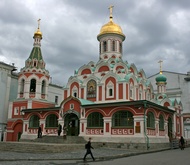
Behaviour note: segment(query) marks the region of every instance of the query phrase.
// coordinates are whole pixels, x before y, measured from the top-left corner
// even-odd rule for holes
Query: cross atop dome
[[[161,60],[159,60],[158,63],[160,63],[160,74],[162,74],[162,65],[163,61]]]
[[[110,6],[108,9],[110,10],[110,21],[112,21],[113,15],[112,16],[113,8],[115,6],[111,5]]]
[[[40,23],[41,19],[38,19],[38,29],[40,29]]]

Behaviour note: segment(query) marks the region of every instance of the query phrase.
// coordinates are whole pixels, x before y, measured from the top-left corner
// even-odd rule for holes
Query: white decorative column
[[[134,120],[134,136],[139,137],[144,137],[144,116],[133,116]]]
[[[45,134],[47,134],[45,130],[45,119],[40,119],[39,122],[39,126],[41,126],[42,130],[42,136]]]
[[[166,120],[164,120],[164,127],[165,133],[165,137],[168,137],[169,139],[168,134],[168,121]]]
[[[36,84],[36,88],[35,97],[37,99],[41,99],[41,91],[42,83],[41,82],[37,82]]]
[[[155,134],[156,132],[156,137],[160,136],[159,135],[159,119],[156,118],[155,121],[155,132],[156,130]]]
[[[78,136],[86,136],[87,120],[86,118],[80,118],[80,135]]]
[[[29,98],[29,94],[30,86],[30,80],[26,80],[24,86],[24,98],[27,99]]]

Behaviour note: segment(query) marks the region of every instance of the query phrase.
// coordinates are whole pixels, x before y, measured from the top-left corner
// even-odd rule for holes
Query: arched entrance
[[[172,120],[169,116],[168,121],[168,135],[170,139],[173,139],[173,135],[172,124]]]
[[[67,128],[67,135],[70,136],[78,136],[79,132],[79,120],[77,115],[73,113],[68,113],[67,115],[66,113],[64,120],[64,124]]]

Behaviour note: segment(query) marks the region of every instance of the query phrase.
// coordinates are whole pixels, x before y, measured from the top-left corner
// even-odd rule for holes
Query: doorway
[[[172,121],[172,120],[169,116],[168,121],[168,135],[170,140],[172,140],[174,138],[173,135]]]
[[[77,115],[73,113],[69,113],[71,114],[66,114],[64,121],[64,124],[67,128],[67,135],[70,136],[78,136],[79,132],[79,120]]]

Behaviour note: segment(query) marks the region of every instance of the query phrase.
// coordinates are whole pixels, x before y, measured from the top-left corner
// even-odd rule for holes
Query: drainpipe
[[[147,135],[147,129],[146,120],[146,116],[147,104],[146,103],[148,102],[144,101],[144,134],[146,139],[147,151],[150,147],[149,141],[149,137]]]

